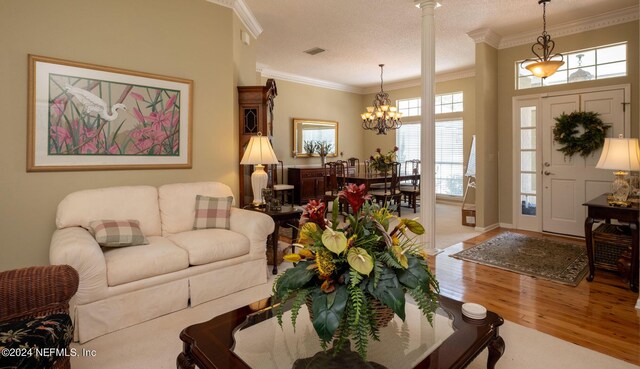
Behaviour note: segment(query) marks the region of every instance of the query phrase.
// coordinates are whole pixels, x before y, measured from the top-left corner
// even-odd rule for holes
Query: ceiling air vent
[[[323,52],[327,50],[317,47],[316,47],[303,51],[306,53],[310,55],[315,55]]]

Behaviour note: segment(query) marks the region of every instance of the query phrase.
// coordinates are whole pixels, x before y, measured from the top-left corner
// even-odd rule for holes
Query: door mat
[[[498,235],[473,247],[449,256],[459,259],[478,263],[534,277],[548,280],[572,286],[577,286],[587,273],[588,261],[585,245],[581,245],[547,239],[532,237],[516,233],[506,232]]]

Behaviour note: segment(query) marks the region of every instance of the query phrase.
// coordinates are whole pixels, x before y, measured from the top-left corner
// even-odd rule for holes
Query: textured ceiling
[[[264,30],[258,39],[257,62],[270,70],[359,87],[367,87],[379,83],[379,63],[385,63],[384,83],[417,78],[420,74],[421,11],[415,7],[413,0],[245,0]],[[542,30],[542,6],[535,0],[444,0],[441,7],[436,9],[436,73],[452,72],[472,67],[474,63],[474,42],[467,36],[467,32],[487,27],[502,37],[520,33]],[[594,16],[639,4],[637,0],[552,0],[547,6],[547,26],[551,29],[556,25]],[[328,50],[313,57],[302,52],[313,47],[319,47]]]

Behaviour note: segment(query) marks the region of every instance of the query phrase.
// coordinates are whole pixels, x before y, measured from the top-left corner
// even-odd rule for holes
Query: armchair
[[[0,367],[33,368],[70,368],[70,351],[68,347],[73,337],[73,324],[68,313],[70,300],[77,290],[79,281],[78,273],[69,265],[54,265],[50,266],[39,266],[0,272],[0,348],[27,348],[53,349],[50,355],[38,355],[34,352],[30,355],[0,356]],[[58,355],[66,351],[67,355]]]

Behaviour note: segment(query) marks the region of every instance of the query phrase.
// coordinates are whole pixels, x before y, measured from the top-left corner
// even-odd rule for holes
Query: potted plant
[[[425,230],[417,220],[399,219],[398,225],[389,232],[389,222],[394,217],[387,208],[371,203],[363,185],[349,184],[339,195],[339,199],[348,202],[354,213],[347,215],[346,225],[340,226],[338,220],[338,199],[332,204],[331,220],[325,219],[326,203],[310,200],[303,213],[299,238],[295,245],[301,248],[299,252],[285,256],[285,260],[294,262],[294,267],[287,270],[275,280],[273,291],[275,300],[281,302],[292,301],[291,316],[294,328],[299,310],[304,304],[308,306],[311,319],[324,349],[335,338],[334,353],[338,352],[351,337],[360,356],[365,360],[369,336],[377,341],[379,328],[388,324],[394,314],[405,320],[405,292],[413,297],[423,314],[431,321],[437,305],[438,285],[426,262],[426,255],[416,239]],[[282,307],[276,311],[278,320],[282,326]]]

